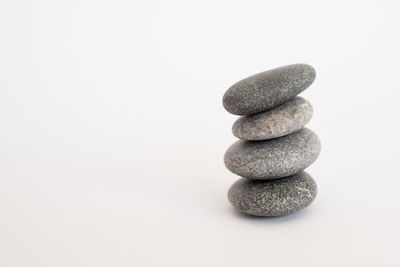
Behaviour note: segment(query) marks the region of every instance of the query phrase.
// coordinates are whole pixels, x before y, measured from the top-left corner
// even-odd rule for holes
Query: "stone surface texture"
[[[293,98],[311,85],[314,80],[316,75],[315,70],[311,66],[304,64],[293,64],[264,72],[251,76],[236,83],[228,89],[223,98],[223,105],[228,112],[238,115],[249,115],[265,111],[281,104]]]
[[[313,111],[311,104],[303,98],[297,97],[279,106],[264,112],[252,115],[240,117],[234,124],[232,128],[233,135],[243,140],[263,140],[275,138],[287,135],[300,129],[306,125],[311,119]]]
[[[280,178],[292,175],[303,170],[314,162],[320,153],[320,141],[316,134],[307,128],[302,128],[296,132],[285,136],[273,139],[260,141],[246,141],[240,140],[233,144],[225,153],[224,160],[226,167],[232,172],[240,176],[251,179],[259,179],[263,180]]]
[[[279,179],[266,181],[258,180],[251,180],[243,178],[234,183],[228,191],[228,199],[233,206],[241,212],[251,215],[258,216],[267,216],[267,217],[287,215],[309,206],[315,198],[317,193],[317,185],[310,175],[303,171],[292,176]]]

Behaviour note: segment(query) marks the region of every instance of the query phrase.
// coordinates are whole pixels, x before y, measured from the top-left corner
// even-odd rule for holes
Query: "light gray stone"
[[[293,64],[257,74],[242,80],[230,87],[224,95],[223,100],[223,105],[228,112],[238,115],[249,115],[265,111],[279,105],[296,96],[310,86],[314,80],[316,75],[314,68],[305,64]]]
[[[302,128],[308,123],[312,116],[313,110],[311,104],[303,98],[297,97],[279,106],[261,113],[240,117],[234,124],[232,128],[233,134],[237,137],[244,140],[264,140],[284,136],[294,132]]]
[[[251,180],[243,178],[234,183],[230,188],[228,192],[228,199],[233,206],[241,212],[251,215],[258,216],[264,216],[268,217],[275,216],[283,216],[300,210],[310,205],[315,198],[317,193],[317,185],[310,175],[303,171],[292,176],[279,179],[266,181],[258,180]]]
[[[240,140],[233,144],[225,153],[224,160],[226,167],[232,172],[240,176],[251,179],[274,179],[289,176],[301,171],[313,163],[320,153],[320,141],[316,134],[307,128],[303,128],[289,135],[273,139],[260,141],[246,141]]]

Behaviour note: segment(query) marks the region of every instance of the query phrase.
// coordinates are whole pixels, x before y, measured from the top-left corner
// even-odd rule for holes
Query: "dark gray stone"
[[[295,64],[282,67],[254,75],[238,82],[228,89],[223,98],[223,105],[228,112],[238,115],[249,115],[265,111],[279,105],[296,96],[310,86],[314,80],[316,76],[314,68],[305,64]]]
[[[233,144],[225,153],[224,161],[227,168],[232,172],[240,176],[252,179],[274,179],[289,176],[301,171],[313,163],[320,153],[320,141],[316,134],[307,128],[303,128],[298,131],[289,135],[273,139],[260,141],[246,141],[240,140]]]
[[[266,181],[258,180],[251,180],[243,178],[234,183],[230,188],[228,192],[228,199],[233,206],[241,212],[251,215],[268,217],[275,216],[283,216],[300,210],[310,205],[315,198],[317,193],[317,185],[310,175],[303,171],[292,176],[279,179]]]
[[[244,140],[264,140],[284,136],[294,132],[302,128],[308,123],[312,116],[313,110],[311,104],[303,98],[297,97],[279,106],[264,112],[252,115],[240,117],[234,124],[232,128],[233,134],[237,137]]]

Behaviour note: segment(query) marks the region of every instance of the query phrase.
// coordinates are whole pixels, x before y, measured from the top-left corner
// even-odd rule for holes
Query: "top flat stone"
[[[249,77],[238,82],[229,88],[224,95],[223,100],[223,104],[226,110],[231,113],[237,115],[249,115],[265,111],[281,104],[296,96],[310,86],[315,79],[316,75],[314,68],[306,64],[293,64],[260,73]]]

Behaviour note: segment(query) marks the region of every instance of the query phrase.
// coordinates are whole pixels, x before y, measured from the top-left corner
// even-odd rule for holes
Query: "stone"
[[[270,217],[275,216],[281,216],[290,214],[309,206],[315,198],[317,193],[317,185],[310,175],[303,171],[292,176],[274,180],[269,180],[265,181],[259,180],[251,180],[243,178],[234,183],[230,188],[228,192],[228,199],[233,206],[239,211],[249,215]]]
[[[234,124],[232,128],[233,135],[243,140],[263,140],[275,138],[287,135],[300,129],[306,125],[311,119],[313,111],[311,104],[303,98],[297,97],[279,106],[261,113],[240,117]]]
[[[251,76],[236,83],[227,90],[223,97],[223,104],[226,110],[231,113],[237,115],[249,115],[265,111],[281,104],[293,98],[310,86],[314,80],[316,76],[314,68],[306,64],[293,64],[264,72]]]
[[[224,160],[226,167],[233,173],[246,178],[253,179],[263,179],[261,180],[281,178],[292,175],[303,170],[314,162],[318,156],[321,148],[319,139],[314,132],[307,128],[303,128],[293,133],[282,137],[273,139],[260,141],[246,141],[240,140],[234,143],[225,153]]]

